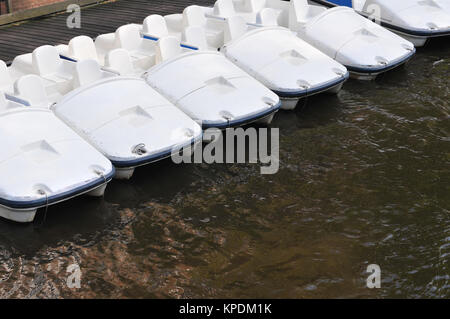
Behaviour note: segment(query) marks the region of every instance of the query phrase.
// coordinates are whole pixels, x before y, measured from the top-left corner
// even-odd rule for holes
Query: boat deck
[[[119,0],[111,2],[107,2],[97,5],[86,7],[81,10],[81,28],[77,29],[69,29],[66,24],[66,20],[70,13],[63,13],[34,19],[15,25],[0,27],[0,60],[6,61],[10,61],[16,56],[22,54],[31,52],[37,47],[46,44],[54,45],[68,42],[72,38],[79,35],[87,35],[93,37],[105,33],[113,32],[120,26],[129,23],[141,23],[145,17],[151,14],[159,14],[164,15],[174,13],[181,13],[183,9],[187,6],[195,4],[200,5],[213,5],[214,0],[173,0],[169,1],[159,0]]]

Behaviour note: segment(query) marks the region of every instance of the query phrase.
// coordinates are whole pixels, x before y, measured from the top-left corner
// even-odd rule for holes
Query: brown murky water
[[[450,133],[449,80],[450,46],[447,38],[424,49],[404,68],[389,73],[373,82],[348,81],[339,96],[320,96],[309,99],[307,105],[292,112],[280,112],[271,126],[280,128],[280,171],[275,175],[259,175],[259,165],[176,165],[168,161],[138,170],[130,182],[112,182],[104,200],[81,198],[50,208],[43,224],[43,211],[34,224],[20,225],[0,220],[0,297],[67,297],[188,297],[268,297],[273,298],[353,297],[450,297],[450,193],[449,189]],[[366,289],[366,266],[373,263],[379,264],[382,271],[382,289]],[[82,272],[80,290],[67,287],[67,266],[77,262]]]

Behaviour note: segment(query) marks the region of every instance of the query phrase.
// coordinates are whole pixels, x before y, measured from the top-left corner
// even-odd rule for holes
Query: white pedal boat
[[[114,174],[114,169],[111,162],[74,132],[47,109],[17,103],[6,98],[4,93],[0,92],[0,217],[18,222],[33,222],[37,209],[58,203],[83,194],[94,196],[102,196],[108,183]],[[32,89],[27,84],[37,80],[38,85],[40,80],[32,75],[27,75],[16,81],[15,90],[20,93]],[[0,80],[5,80],[2,76],[7,67],[0,60]]]
[[[163,21],[155,16],[150,16],[145,19],[142,29],[143,34],[149,38],[159,37],[167,33],[178,37],[185,44],[196,47],[202,50],[207,49],[218,50],[234,63],[280,96],[283,102],[282,109],[293,109],[300,98],[323,92],[338,93],[348,76],[346,68],[307,43],[298,38],[288,29],[276,26],[268,27],[257,27],[247,25],[241,17],[235,16],[225,19],[207,18],[201,6],[188,6],[182,13],[165,16]]]
[[[32,53],[19,56],[14,59],[8,70],[12,79],[18,78],[25,74],[36,74],[42,81],[44,87],[35,86],[29,93],[28,99],[35,105],[48,107],[71,128],[103,154],[113,163],[116,169],[115,177],[119,179],[127,179],[131,177],[136,167],[148,164],[170,156],[173,151],[185,145],[201,143],[202,133],[201,127],[147,84],[144,80],[134,77],[126,77],[102,70],[96,61],[87,59],[77,63],[60,58],[56,48],[48,45],[37,48]],[[24,94],[17,96],[15,92],[11,94],[22,99]]]
[[[279,97],[243,71],[223,57],[220,53],[211,51],[200,51],[182,48],[178,40],[172,37],[164,37],[156,41],[143,38],[140,33],[139,26],[130,24],[121,27],[114,33],[97,36],[95,43],[88,37],[77,37],[71,40],[68,46],[57,46],[60,54],[74,60],[83,60],[88,57],[96,59],[105,69],[114,71],[122,75],[144,77],[147,83],[163,95],[205,129],[214,127],[221,129],[238,126],[257,121],[267,124],[271,122],[274,114],[280,107]]]
[[[352,77],[360,79],[373,79],[378,75],[394,68],[406,62],[414,55],[415,51],[413,44],[360,15],[350,8],[341,7],[329,9],[319,6],[309,5],[307,0],[293,0],[289,1],[273,0],[217,0],[213,8],[204,8],[206,15],[225,18],[236,15],[243,17],[247,23],[269,26],[278,25],[286,27],[297,33],[299,37],[342,64],[351,72]]]
[[[354,9],[365,17],[370,17],[379,12],[381,25],[400,35],[411,42],[417,47],[423,46],[428,39],[437,37],[450,36],[450,0],[348,0],[314,0],[314,2],[330,7],[337,6],[346,6]]]

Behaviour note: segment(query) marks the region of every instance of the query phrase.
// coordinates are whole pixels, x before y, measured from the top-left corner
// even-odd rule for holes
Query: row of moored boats
[[[165,16],[150,15],[142,23],[121,26],[113,33],[100,35],[94,40],[86,36],[75,37],[68,43],[55,46],[45,45],[37,48],[31,53],[18,56],[8,66],[0,60],[0,216],[19,222],[32,221],[38,208],[50,205],[83,194],[101,197],[112,178],[129,179],[135,168],[169,157],[174,149],[189,145],[194,147],[202,142],[202,130],[211,127],[222,129],[254,122],[269,124],[278,109],[294,109],[299,98],[323,92],[336,94],[350,75],[360,79],[369,79],[405,63],[416,52],[413,43],[374,23],[348,7],[328,8],[309,4],[306,0],[281,1],[277,0],[218,0],[213,7],[188,6],[182,13]],[[446,31],[436,31],[437,21],[433,24],[435,35],[449,35],[448,7],[440,10],[446,14]],[[410,4],[419,2],[434,7],[438,0],[421,1],[409,0]],[[335,4],[340,1],[324,1]]]

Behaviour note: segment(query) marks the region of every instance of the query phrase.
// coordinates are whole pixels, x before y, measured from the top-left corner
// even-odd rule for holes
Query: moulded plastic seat
[[[292,30],[298,30],[299,26],[306,24],[310,19],[328,10],[327,9],[319,6],[309,5],[307,0],[290,0],[289,17],[289,28]]]
[[[142,39],[140,35],[140,26],[132,24],[127,24],[129,25],[124,25],[118,28],[116,32],[116,39],[120,47],[130,51],[139,50],[142,42]]]
[[[278,25],[278,21],[279,11],[275,10],[271,8],[264,8],[257,13],[256,18],[256,23],[259,24],[266,26],[276,26]]]
[[[144,39],[141,35],[141,27],[136,24],[129,24],[119,27],[116,31],[116,43],[115,48],[122,48],[128,50],[133,60],[133,64],[136,63],[142,67],[150,67],[154,61],[154,41]]]
[[[91,59],[98,60],[97,51],[94,42],[90,37],[82,35],[72,38],[69,42],[68,46],[69,56],[73,57],[78,60]]]
[[[184,29],[182,33],[182,42],[184,42],[197,47],[197,48],[201,50],[205,50],[208,49],[208,46],[205,33],[204,28],[203,28],[199,26],[189,26]]]
[[[214,5],[213,12],[215,16],[219,16],[223,18],[227,18],[235,16],[236,14],[234,7],[233,1],[231,0],[217,0]]]
[[[97,61],[92,59],[87,59],[89,60],[78,61],[75,67],[75,77],[74,86],[77,87],[90,84],[103,78],[103,74]]]
[[[41,76],[45,76],[54,74],[58,72],[62,62],[56,49],[52,46],[48,45],[44,45],[35,49],[32,54],[32,61],[33,67],[36,73]]]
[[[156,51],[156,62],[157,64],[167,60],[180,54],[181,53],[181,49],[180,44],[177,38],[173,36],[170,36],[159,39],[157,42]]]
[[[7,89],[12,85],[12,80],[7,67],[4,61],[0,60],[0,88]]]
[[[183,28],[190,26],[199,26],[205,28],[205,35],[208,43],[212,46],[216,47],[220,47],[223,43],[223,33],[224,24],[222,20],[207,18],[204,11],[202,7],[194,5],[185,8],[182,15],[182,20]]]
[[[39,76],[32,74],[21,76],[14,84],[14,94],[22,99],[26,100],[29,104],[35,107],[49,107],[50,102],[46,93],[44,85],[41,78]]]
[[[224,39],[225,43],[227,43],[237,38],[246,33],[247,29],[247,26],[244,19],[242,17],[238,16],[233,16],[231,17],[226,19],[226,22],[224,32]]]
[[[245,12],[252,12],[254,13],[258,12],[264,8],[266,0],[243,0],[243,8]]]
[[[106,67],[118,72],[122,75],[131,75],[135,73],[129,52],[127,50],[120,48],[111,51],[106,55],[105,60],[105,65]]]
[[[186,7],[183,11],[183,26],[187,27],[188,26],[205,26],[207,21],[203,9],[199,6],[193,5]]]
[[[65,71],[65,66],[63,61],[60,56],[56,47],[48,45],[44,45],[35,49],[31,55],[31,62],[34,73],[53,83],[58,87],[65,87],[67,83],[71,80],[72,76],[68,71]],[[26,56],[22,57],[26,59]],[[45,85],[48,87],[48,84]],[[15,62],[14,60],[13,66]]]
[[[168,29],[164,17],[160,15],[153,14],[145,18],[143,22],[143,30],[144,34],[150,35],[159,38],[164,37],[169,35]]]

